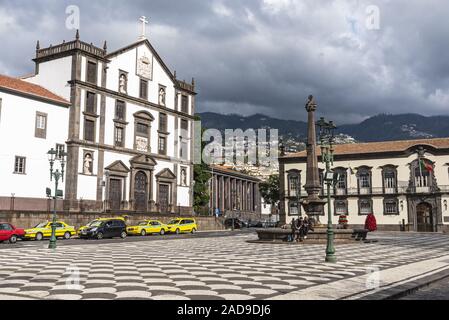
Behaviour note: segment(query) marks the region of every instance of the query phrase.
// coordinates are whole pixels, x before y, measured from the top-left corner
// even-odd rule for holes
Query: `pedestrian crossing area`
[[[264,244],[247,242],[256,238],[255,234],[249,234],[216,238],[199,238],[102,244],[84,244],[59,247],[55,252],[45,248],[12,247],[1,251],[0,268],[0,296],[8,294],[26,298],[75,300],[84,299],[124,299],[181,300],[224,299],[241,300],[266,299],[314,286],[366,274],[374,268],[383,270],[445,255],[449,246],[449,236],[441,234],[393,233],[376,233],[369,236],[380,240],[375,243],[359,243],[340,244],[336,247],[338,262],[333,264],[324,263],[325,246],[320,244]]]

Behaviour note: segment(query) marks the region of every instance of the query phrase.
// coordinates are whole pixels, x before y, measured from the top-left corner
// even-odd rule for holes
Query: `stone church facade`
[[[449,232],[449,138],[336,145],[333,170],[340,175],[331,191],[332,202],[333,222],[337,224],[340,215],[347,215],[348,223],[355,227],[363,227],[367,213],[374,213],[380,230],[399,230],[429,232]],[[290,222],[293,217],[305,214],[298,202],[307,196],[304,188],[306,173],[306,152],[283,155],[280,160],[281,194],[281,221]],[[323,198],[327,195],[326,187],[323,183],[324,164],[320,163],[320,172],[322,188],[321,194]],[[326,208],[320,221],[328,221],[324,214]],[[321,161],[320,153],[317,149],[319,160]]]
[[[35,74],[22,80],[32,85],[40,86],[62,98],[67,118],[59,133],[67,153],[66,178],[64,184],[65,197],[62,209],[72,211],[117,212],[126,211],[171,214],[187,214],[192,212],[193,158],[193,126],[196,94],[194,80],[190,83],[176,79],[176,73],[172,73],[147,39],[142,39],[124,48],[108,53],[106,42],[101,48],[81,41],[78,31],[75,40],[44,48],[36,45]],[[26,183],[38,185],[37,180]],[[47,166],[42,165],[41,171],[46,171]],[[42,149],[44,157],[48,149]]]

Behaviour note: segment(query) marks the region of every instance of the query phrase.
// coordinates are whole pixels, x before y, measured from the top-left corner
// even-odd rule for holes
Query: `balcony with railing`
[[[79,40],[75,40],[70,42],[65,42],[59,45],[55,46],[51,46],[47,48],[37,49],[36,52],[36,59],[39,59],[54,55],[59,54],[77,49],[91,54],[96,56],[105,57],[106,53],[106,50],[95,46],[91,44],[86,43]]]
[[[339,189],[341,188],[331,189],[330,191],[331,196],[353,196],[376,195],[390,195],[411,194],[434,193],[449,193],[449,185],[443,185],[436,188],[428,187],[414,187],[402,186],[395,188],[386,188],[380,187],[365,189],[361,188],[360,190],[357,188]],[[323,188],[320,194],[322,196],[327,196],[327,188]],[[301,194],[306,194],[305,192]]]

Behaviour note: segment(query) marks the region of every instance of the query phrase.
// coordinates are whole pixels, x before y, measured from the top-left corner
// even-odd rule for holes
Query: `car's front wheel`
[[[104,236],[102,232],[98,232],[97,237],[98,240],[100,240],[104,238]]]
[[[194,227],[191,231],[192,234],[195,234],[196,233],[196,229]]]
[[[65,240],[69,240],[71,237],[71,233],[69,232],[65,232],[64,237]]]
[[[10,243],[13,244],[17,242],[17,236],[16,235],[12,235],[9,240]]]
[[[43,234],[41,233],[37,233],[35,237],[36,241],[42,241],[43,239]]]
[[[165,229],[161,229],[160,234],[161,235],[165,235]]]
[[[146,234],[146,230],[143,229],[141,232],[141,236],[146,236],[147,232]]]
[[[123,231],[120,236],[123,240],[124,239],[127,237],[127,233],[124,231]]]
[[[180,235],[180,229],[176,229],[175,233],[178,235],[179,233]]]

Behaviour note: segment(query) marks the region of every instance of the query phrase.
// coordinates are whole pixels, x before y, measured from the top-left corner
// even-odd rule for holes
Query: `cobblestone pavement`
[[[449,278],[439,281],[410,294],[399,299],[400,300],[449,300]]]
[[[324,245],[268,244],[247,243],[257,238],[255,234],[250,234],[216,238],[197,238],[162,241],[145,241],[133,243],[93,244],[84,244],[60,247],[54,252],[44,248],[18,248],[5,249],[0,252],[0,295],[49,299],[184,299],[233,299],[242,300],[271,298],[287,293],[339,280],[363,275],[374,267],[383,270],[446,255],[449,244],[449,236],[440,234],[390,233],[378,233],[369,236],[380,242],[367,244],[357,242],[337,245],[338,264],[324,264]]]

